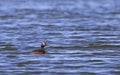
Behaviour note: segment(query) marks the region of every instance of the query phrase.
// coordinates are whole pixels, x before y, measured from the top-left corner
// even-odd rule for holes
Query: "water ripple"
[[[19,75],[40,75],[38,74],[47,75],[74,75],[119,75],[120,73],[120,46],[120,35],[119,8],[120,7],[119,0],[112,0],[110,1],[106,0],[102,1],[102,0],[97,1],[93,0],[89,1],[89,0],[62,0],[58,1],[52,0],[53,1],[45,0],[40,0],[32,1],[34,0],[27,1],[23,0],[19,1],[9,1],[5,0],[0,2],[0,57],[0,74],[5,75],[12,75],[10,74]],[[30,54],[32,51],[39,48],[42,41],[45,41],[47,44],[46,49],[45,47],[47,53],[42,55],[38,55]]]

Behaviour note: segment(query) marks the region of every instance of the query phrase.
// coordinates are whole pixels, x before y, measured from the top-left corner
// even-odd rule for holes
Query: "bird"
[[[32,51],[31,54],[45,54],[46,52],[44,47],[46,46],[46,42],[42,42],[41,44],[41,48],[37,50]]]

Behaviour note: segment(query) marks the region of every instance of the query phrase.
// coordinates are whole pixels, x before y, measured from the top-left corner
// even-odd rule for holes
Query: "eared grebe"
[[[32,51],[31,54],[45,54],[46,53],[44,48],[46,45],[46,43],[44,42],[41,43],[41,48],[37,50]]]

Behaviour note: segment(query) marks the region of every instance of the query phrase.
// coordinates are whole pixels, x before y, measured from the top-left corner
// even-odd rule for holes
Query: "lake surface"
[[[0,75],[120,75],[120,0],[1,0],[0,3]],[[46,41],[47,45],[46,49],[47,53],[42,55],[38,55],[30,54],[30,52],[40,47],[41,41]]]

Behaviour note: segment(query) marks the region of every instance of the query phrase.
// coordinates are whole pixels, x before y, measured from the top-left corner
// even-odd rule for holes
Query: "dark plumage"
[[[45,53],[45,48],[44,48],[46,45],[46,43],[44,42],[41,43],[41,48],[37,50],[32,51],[31,53],[34,54],[45,54],[46,52]]]

